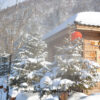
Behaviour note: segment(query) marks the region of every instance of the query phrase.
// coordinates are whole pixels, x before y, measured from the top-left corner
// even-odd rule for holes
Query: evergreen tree
[[[16,69],[12,71],[17,72],[17,76],[16,74],[15,77],[13,81],[11,81],[11,85],[16,85],[20,86],[21,84],[25,82],[26,83],[29,85],[35,84],[35,83],[39,82],[41,77],[45,74],[42,73],[44,73],[48,70],[47,66],[48,62],[46,61],[45,60],[47,54],[46,49],[46,45],[44,41],[42,41],[42,37],[39,33],[36,33],[32,34],[28,34],[24,35],[23,42],[24,43],[22,47],[21,47],[16,55],[17,55],[16,59],[16,63],[14,63],[14,68]]]
[[[95,84],[98,80],[98,76],[99,77],[97,72],[97,68],[99,68],[100,66],[96,62],[85,59],[82,57],[83,53],[83,44],[82,39],[79,38],[74,40],[75,41],[71,41],[70,36],[68,36],[70,37],[65,40],[65,45],[56,49],[58,49],[58,55],[54,58],[56,58],[55,60],[59,68],[57,72],[59,72],[57,76],[58,78],[59,76],[65,79],[68,79],[74,82],[74,84],[70,87],[74,90],[81,91],[81,90],[89,88],[95,85]]]

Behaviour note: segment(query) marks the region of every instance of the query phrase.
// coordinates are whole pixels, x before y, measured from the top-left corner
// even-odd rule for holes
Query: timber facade
[[[96,26],[92,26],[80,25],[76,24],[76,30],[80,31],[83,35],[83,40],[84,38],[83,42],[84,40],[83,45],[83,57],[90,60],[94,61],[100,64],[100,27]],[[87,94],[98,93],[100,93],[100,82],[97,82],[95,87],[90,87],[92,88],[86,91],[83,91]],[[100,68],[96,70],[98,71],[96,72],[100,72]]]

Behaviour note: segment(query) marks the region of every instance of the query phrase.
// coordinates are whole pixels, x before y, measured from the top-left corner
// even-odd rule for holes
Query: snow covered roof
[[[74,21],[76,17],[76,15],[73,16],[60,25],[58,26],[54,29],[48,33],[44,35],[43,40],[44,40],[52,36],[65,29],[75,23],[74,22]]]
[[[81,12],[77,14],[76,14],[68,19],[63,23],[57,27],[55,29],[44,35],[43,40],[45,40],[55,35],[61,31],[65,29],[74,24],[74,22],[78,23],[79,24],[93,26],[100,26],[100,12]]]
[[[80,12],[82,13],[78,13],[76,18],[75,21],[76,22],[80,24],[88,25],[93,26],[91,25],[96,26],[100,26],[100,12]]]

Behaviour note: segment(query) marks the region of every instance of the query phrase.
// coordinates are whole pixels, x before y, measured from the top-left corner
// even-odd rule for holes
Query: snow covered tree
[[[20,85],[25,82],[29,85],[31,85],[36,82],[39,82],[41,77],[42,77],[44,72],[48,70],[47,66],[48,62],[45,61],[46,56],[47,54],[46,49],[46,45],[44,41],[42,41],[42,35],[41,37],[40,33],[29,33],[31,34],[27,33],[29,34],[25,34],[23,38],[23,43],[24,43],[22,47],[21,47],[16,55],[17,56],[16,59],[16,63],[13,63],[15,64],[13,65],[17,67],[14,67],[17,71],[17,75],[15,79],[11,82],[11,84]]]
[[[87,89],[93,86],[94,86],[97,81],[100,81],[99,79],[100,79],[97,72],[97,68],[99,68],[100,66],[96,62],[85,59],[82,56],[83,50],[82,46],[83,47],[82,39],[78,38],[72,41],[71,42],[70,36],[68,36],[70,37],[65,40],[65,45],[62,47],[57,48],[58,50],[58,54],[55,58],[56,63],[59,68],[58,68],[56,77],[61,77],[63,79],[68,79],[74,82],[74,83],[71,87],[71,89],[79,91],[82,91],[83,89]]]
[[[40,82],[40,86],[41,90],[46,91],[50,91],[52,94],[53,90],[54,92],[59,91],[57,92],[67,91],[68,90],[71,85],[72,87],[73,81],[72,81],[68,79],[60,77],[62,76],[58,76],[56,75],[60,72],[59,71],[58,67],[52,67],[49,71],[44,74],[43,78],[41,78]]]

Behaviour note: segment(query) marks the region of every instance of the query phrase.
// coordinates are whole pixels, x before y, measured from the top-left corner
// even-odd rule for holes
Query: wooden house
[[[82,33],[84,42],[83,45],[83,56],[84,58],[98,62],[100,65],[100,12],[82,12],[77,14],[76,14],[60,25],[50,32],[44,35],[43,39],[45,40],[48,46],[48,59],[49,61],[53,61],[56,54],[56,49],[55,47],[63,45],[64,43],[63,41],[66,36],[67,39],[68,33],[72,33],[74,31],[78,31]],[[97,83],[97,86],[92,88],[92,90],[89,90],[88,93],[89,94],[96,92],[100,92],[100,83]],[[100,71],[99,69],[96,71]]]

